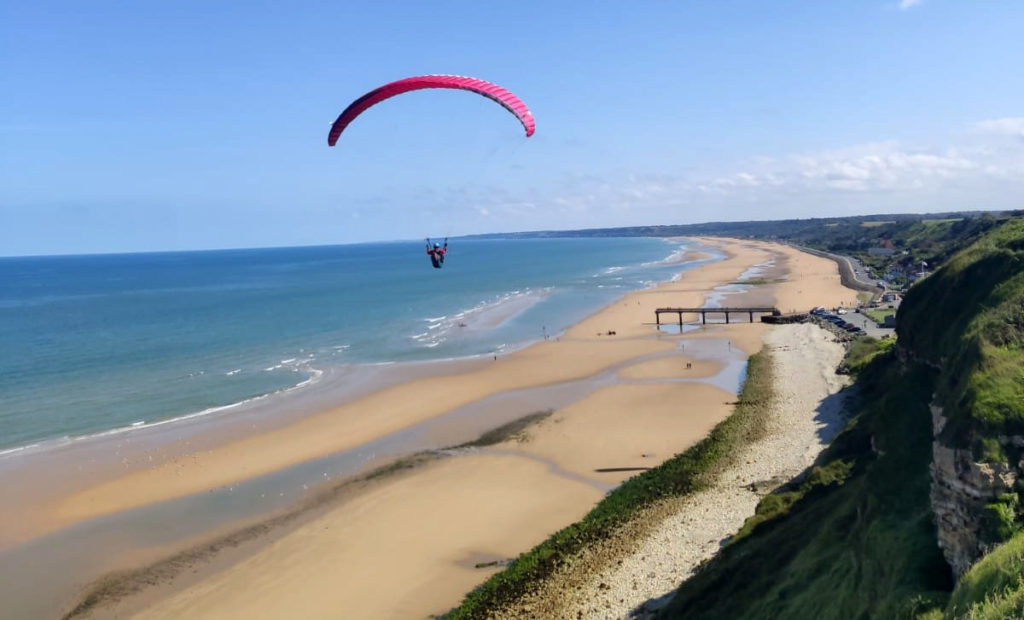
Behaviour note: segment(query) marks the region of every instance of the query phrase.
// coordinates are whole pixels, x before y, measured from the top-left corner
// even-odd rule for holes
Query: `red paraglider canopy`
[[[426,75],[402,79],[385,85],[371,91],[360,97],[347,107],[332,125],[328,139],[329,146],[334,146],[341,134],[350,123],[365,110],[378,103],[394,96],[415,90],[436,88],[457,89],[471,91],[489,98],[500,104],[517,117],[524,127],[527,137],[533,135],[535,128],[534,117],[526,105],[516,96],[509,91],[495,84],[471,77],[450,75]]]

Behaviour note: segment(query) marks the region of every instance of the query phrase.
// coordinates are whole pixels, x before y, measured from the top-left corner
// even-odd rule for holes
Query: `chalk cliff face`
[[[984,541],[983,516],[987,506],[1013,490],[1017,479],[1021,477],[1020,466],[1015,467],[1007,463],[976,463],[969,450],[946,447],[937,438],[933,443],[932,483],[930,496],[938,533],[938,543],[958,579],[979,558],[989,551],[994,544]],[[940,407],[931,405],[934,436],[939,437],[947,421]]]

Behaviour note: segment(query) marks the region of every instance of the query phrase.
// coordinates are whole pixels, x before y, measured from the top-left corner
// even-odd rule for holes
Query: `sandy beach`
[[[680,583],[720,550],[722,541],[734,535],[754,512],[762,497],[809,467],[844,425],[842,390],[849,378],[834,372],[846,352],[825,330],[810,324],[781,325],[765,333],[764,344],[773,360],[773,371],[780,377],[801,377],[802,381],[778,381],[769,410],[765,437],[743,448],[732,464],[717,472],[710,487],[689,496],[660,502],[645,511],[645,516],[626,526],[620,536],[587,550],[586,555],[545,581],[541,588],[499,617],[606,618],[644,618],[666,603]]]
[[[773,304],[785,311],[856,304],[856,293],[841,286],[835,263],[784,246],[739,240],[699,239],[725,257],[684,272],[678,280],[630,294],[554,338],[502,357],[477,363],[458,373],[421,378],[395,385],[264,432],[256,430],[195,452],[185,450],[156,464],[130,463],[120,475],[99,477],[29,508],[34,517],[20,523],[22,537],[30,537],[94,519],[235,485],[370,442],[468,405],[514,392],[587,380],[587,389],[553,409],[550,416],[496,445],[450,451],[412,470],[381,478],[338,505],[291,525],[230,563],[200,563],[189,578],[171,576],[146,592],[94,610],[89,617],[356,617],[407,618],[442,613],[498,568],[475,566],[510,559],[586,513],[607,491],[625,479],[684,450],[730,413],[746,356],[760,349],[768,326],[758,323],[711,324],[675,334],[653,328],[655,307],[702,305],[709,296],[737,304]],[[735,286],[741,278],[758,282],[753,286]]]

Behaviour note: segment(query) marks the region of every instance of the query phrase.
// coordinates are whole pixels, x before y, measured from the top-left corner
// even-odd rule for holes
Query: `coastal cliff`
[[[939,545],[958,579],[982,556],[1018,531],[1021,517],[1018,480],[1024,478],[1021,450],[1024,445],[1024,254],[1024,222],[1015,219],[958,254],[932,276],[910,290],[899,313],[899,343],[904,358],[935,367],[939,375],[930,403],[933,437],[930,498],[935,517]]]
[[[706,510],[691,521],[715,554],[692,573],[675,571],[639,545],[641,577],[626,585],[643,592],[648,582],[682,581],[676,592],[637,603],[618,591],[618,567],[572,583],[569,598],[589,600],[590,605],[577,614],[550,614],[533,599],[517,607],[520,597],[557,570],[577,570],[573,558],[594,555],[593,517],[557,534],[472,593],[464,604],[446,617],[585,617],[595,608],[595,617],[716,618],[912,618],[916,619],[1024,617],[1024,515],[1021,498],[1024,469],[1024,219],[1012,219],[969,245],[909,291],[900,310],[898,339],[858,339],[850,344],[842,367],[849,370],[854,385],[844,393],[845,425],[813,465],[763,497],[742,527],[728,538],[709,533],[715,515]],[[600,505],[615,506],[623,494],[643,489],[639,497],[663,497],[674,488],[660,467],[633,479]],[[694,548],[692,541],[682,534],[659,530],[658,544]],[[744,444],[731,442],[716,454],[741,455]],[[710,471],[730,471],[719,461],[699,457],[696,462],[714,464]],[[829,406],[828,398],[811,406],[820,420]],[[746,420],[742,405],[728,422]],[[765,376],[757,371],[759,356],[752,357],[753,377]],[[717,445],[715,432],[698,450]],[[746,395],[739,405],[759,401]],[[558,550],[572,543],[571,555]],[[681,454],[684,465],[695,459]],[[515,611],[502,616],[496,609]]]
[[[963,575],[976,560],[988,552],[1016,529],[1017,482],[1021,477],[1022,463],[997,462],[989,463],[976,461],[970,450],[950,448],[937,439],[933,443],[933,460],[931,468],[931,502],[937,528],[938,544],[957,578]],[[941,408],[932,405],[933,429],[938,438],[947,422]],[[1013,441],[1021,441],[1021,437],[1014,437]]]
[[[864,618],[987,618],[1024,617],[1024,501],[1024,220],[1016,218],[983,236],[909,291],[899,311],[897,346],[863,343],[851,351],[857,394],[847,426],[807,474],[764,499],[749,524],[694,576],[683,583],[659,618],[775,617]]]

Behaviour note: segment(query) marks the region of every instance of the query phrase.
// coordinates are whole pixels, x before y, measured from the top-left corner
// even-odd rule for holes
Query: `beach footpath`
[[[654,308],[669,306],[774,305],[786,311],[855,303],[855,293],[841,286],[835,263],[775,244],[710,238],[698,240],[721,258],[705,263],[660,286],[633,292],[555,337],[500,358],[471,364],[453,373],[418,378],[386,388],[290,424],[228,440],[74,490],[48,503],[39,527],[66,528],[131,510],[160,510],[161,503],[235,485],[364,444],[466,407],[520,408],[494,433],[408,457],[354,480],[326,483],[316,503],[234,531],[225,531],[181,549],[160,549],[163,556],[79,588],[66,608],[71,617],[207,618],[346,617],[405,618],[441,614],[519,555],[588,513],[608,492],[636,474],[655,467],[699,441],[732,412],[749,356],[766,347],[799,357],[804,365],[793,373],[825,372],[833,353],[819,351],[815,328],[741,323],[654,327]]]

